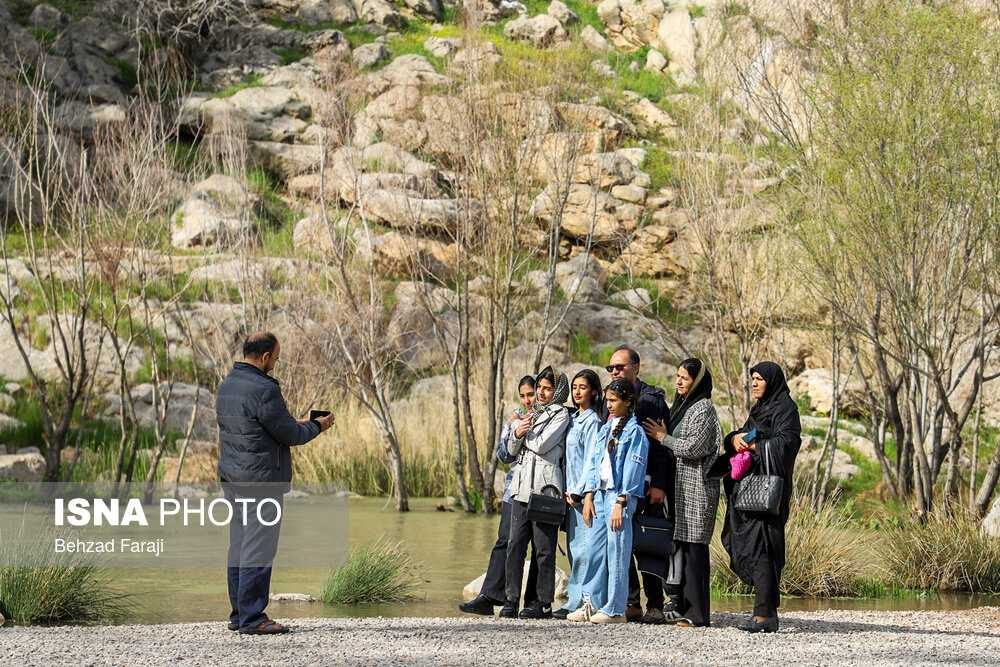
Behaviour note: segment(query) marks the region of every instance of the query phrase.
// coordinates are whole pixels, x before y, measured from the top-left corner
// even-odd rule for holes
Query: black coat
[[[321,432],[317,422],[300,423],[290,415],[277,381],[251,364],[238,362],[220,386],[216,403],[216,409],[220,436],[219,473],[221,481],[233,483],[291,483],[291,461],[290,446],[306,444]]]
[[[793,488],[793,469],[801,443],[801,428],[797,406],[784,387],[783,375],[780,379],[781,391],[769,401],[766,410],[758,410],[756,406],[742,428],[727,435],[724,440],[726,462],[735,452],[730,442],[735,433],[745,433],[756,427],[758,431],[756,451],[753,455],[754,473],[763,472],[763,456],[768,456],[771,474],[783,476],[784,483],[779,515],[748,513],[733,509],[734,482],[728,476],[724,479],[727,507],[722,533],[722,542],[730,556],[732,569],[746,584],[753,584],[752,575],[755,563],[762,558],[770,559],[779,577],[785,561],[785,525],[788,519]]]

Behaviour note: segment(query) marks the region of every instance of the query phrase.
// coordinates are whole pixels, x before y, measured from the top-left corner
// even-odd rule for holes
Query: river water
[[[460,602],[463,587],[482,573],[496,535],[498,517],[436,511],[437,499],[412,499],[410,513],[398,514],[381,499],[354,499],[347,503],[346,537],[350,546],[367,544],[381,538],[402,542],[409,554],[422,565],[418,571],[423,582],[416,600],[403,604],[348,606],[331,606],[320,603],[273,603],[269,613],[276,617],[405,616],[460,616],[455,606]],[[126,622],[153,623],[221,620],[227,617],[229,609],[222,553],[219,568],[171,566],[157,569],[129,568],[117,570],[116,583],[133,594],[135,605]],[[829,608],[895,610],[930,609],[962,609],[985,605],[1000,605],[999,597],[960,595],[926,596],[864,600],[784,598],[782,607],[789,610],[808,610]],[[330,569],[345,558],[346,548],[329,547],[329,564],[295,564],[295,553],[287,553],[298,548],[293,534],[286,543],[284,533],[272,580],[272,593],[307,593],[317,596]],[[310,516],[310,512],[324,512],[323,505],[289,504],[285,519],[318,529],[328,521],[324,516]],[[749,597],[720,597],[713,600],[713,609],[720,611],[740,611],[752,608]],[[559,567],[569,569],[565,557],[559,554]],[[337,534],[340,529],[323,529],[324,534]]]
[[[335,606],[313,603],[272,603],[271,614],[276,617],[409,616],[457,616],[464,586],[482,574],[496,536],[498,517],[438,511],[439,499],[411,499],[411,511],[401,515],[382,499],[348,499],[325,496],[286,498],[279,551],[272,578],[272,593],[305,593],[318,597],[331,570],[344,561],[350,548],[382,540],[398,542],[419,565],[416,572],[421,582],[416,599],[402,604]],[[226,527],[188,528],[167,523],[166,529],[157,529],[165,546],[160,554],[92,556],[111,573],[113,586],[128,593],[132,604],[125,623],[161,623],[223,620],[229,616],[225,568],[227,537]],[[960,595],[867,599],[783,599],[783,609],[807,610],[832,608],[894,610],[931,609],[962,609],[985,605],[1000,606],[1000,597]],[[40,536],[45,548],[51,553],[53,512],[43,505],[0,504],[0,537],[8,548],[14,536]],[[144,534],[126,527],[104,528],[72,532],[73,537],[122,538],[144,539]],[[751,599],[739,596],[714,598],[712,608],[718,611],[741,611],[751,609]],[[558,566],[568,572],[566,557],[559,553]]]

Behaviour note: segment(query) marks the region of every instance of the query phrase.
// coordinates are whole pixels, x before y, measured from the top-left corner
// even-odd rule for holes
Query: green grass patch
[[[248,171],[247,178],[249,188],[261,197],[263,208],[261,216],[261,240],[263,248],[268,255],[287,256],[294,252],[292,237],[295,223],[300,215],[280,196],[280,188],[278,179],[263,168],[255,167]]]
[[[650,176],[649,192],[655,192],[664,187],[676,186],[677,182],[674,159],[662,146],[651,145],[645,146],[646,156],[640,168]]]
[[[402,543],[394,543],[381,540],[371,544],[352,549],[346,562],[331,572],[323,588],[321,599],[328,604],[350,605],[406,602],[414,598],[420,579],[415,575],[418,565],[402,547]]]
[[[625,275],[619,275],[609,278],[606,291],[610,294],[629,289],[645,289],[649,294],[651,302],[647,309],[647,313],[667,325],[678,327],[686,327],[694,324],[695,320],[694,316],[686,312],[677,309],[670,298],[662,292],[654,280],[646,278],[636,278]]]
[[[612,345],[594,346],[592,339],[586,334],[578,333],[573,335],[570,341],[570,355],[573,360],[577,362],[593,366],[604,366],[610,358],[614,351],[616,346]]]
[[[55,31],[40,27],[33,27],[30,32],[41,45],[50,46],[54,43],[58,35]]]
[[[133,89],[138,83],[138,73],[135,66],[130,62],[126,60],[118,58],[112,58],[107,61],[116,68],[118,72],[118,78],[129,90]]]
[[[178,139],[169,142],[166,146],[169,159],[173,168],[182,173],[190,173],[196,171],[197,168],[202,165],[202,159],[199,150],[199,145],[195,142]]]
[[[263,85],[263,76],[257,73],[252,74],[243,81],[237,83],[231,84],[216,92],[214,97],[219,98],[228,98],[243,90],[251,88],[259,87]]]
[[[280,57],[282,65],[288,65],[300,61],[308,55],[308,52],[303,49],[295,47],[287,47],[275,49],[275,53]]]
[[[21,625],[113,622],[124,618],[131,606],[128,595],[112,588],[113,576],[109,570],[91,563],[81,554],[53,552],[53,535],[42,534],[33,537],[21,536],[25,539],[5,540],[0,548],[0,583],[0,609],[4,616]]]

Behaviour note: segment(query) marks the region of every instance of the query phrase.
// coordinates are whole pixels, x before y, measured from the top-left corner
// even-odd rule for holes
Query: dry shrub
[[[925,523],[909,524],[890,529],[885,536],[880,556],[891,575],[893,583],[902,588],[908,589],[996,594],[1000,592],[1000,540],[983,532],[979,523],[962,507],[940,508],[929,514]]]
[[[862,595],[867,577],[874,574],[863,560],[865,534],[850,526],[848,519],[829,502],[816,510],[812,509],[807,497],[796,497],[793,501],[790,518],[786,528],[786,561],[781,578],[781,594],[808,597],[837,597]],[[720,592],[732,594],[746,594],[751,589],[743,584],[729,566],[729,557],[717,535],[711,545],[713,571],[712,576],[713,587]]]

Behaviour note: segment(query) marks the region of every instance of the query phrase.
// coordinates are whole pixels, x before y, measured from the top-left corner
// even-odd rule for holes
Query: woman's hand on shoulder
[[[642,427],[648,438],[654,440],[662,442],[667,434],[667,429],[665,423],[661,420],[647,419],[642,422]]]

